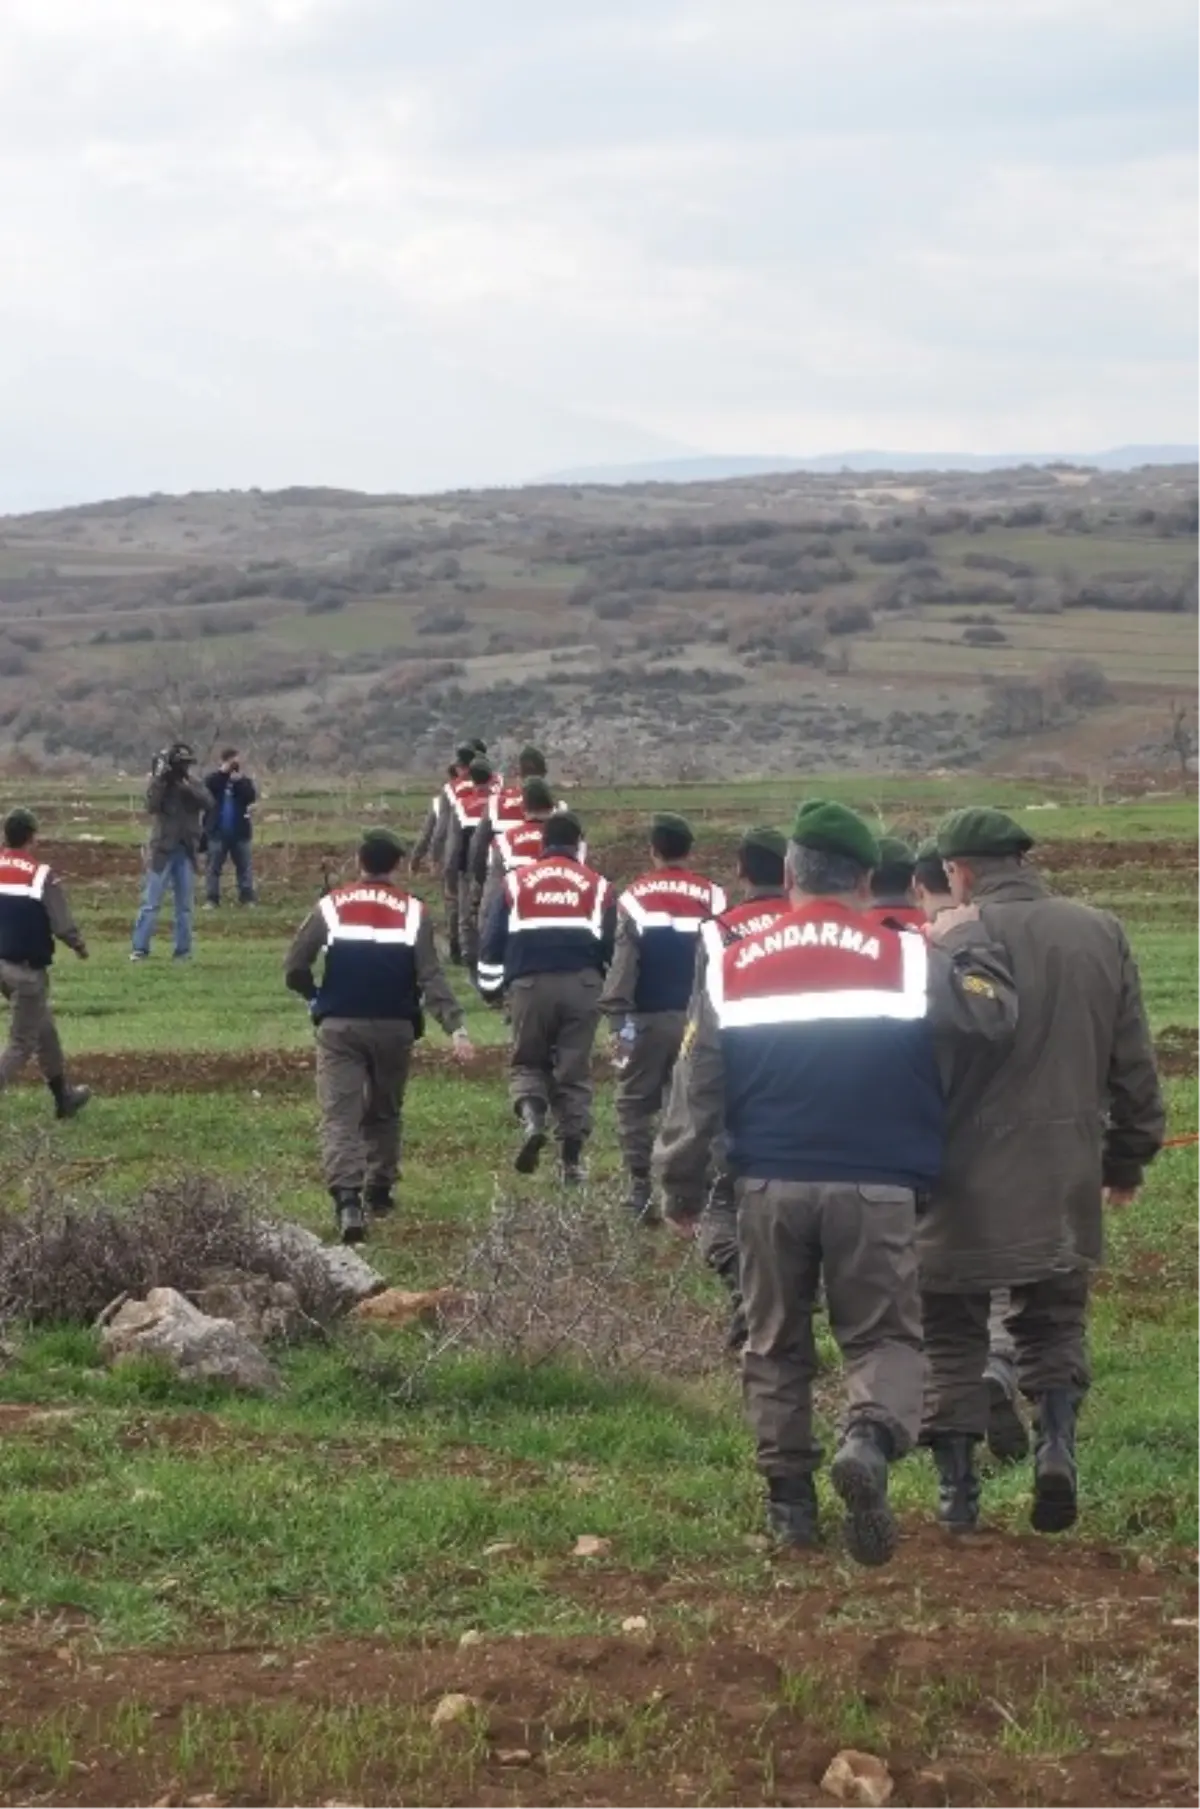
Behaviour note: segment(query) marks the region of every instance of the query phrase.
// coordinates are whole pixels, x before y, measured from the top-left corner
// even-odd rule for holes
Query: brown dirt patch
[[[1135,867],[1151,873],[1168,871],[1175,875],[1188,874],[1195,880],[1197,869],[1196,843],[1184,840],[1080,840],[1039,842],[1032,858],[1037,866],[1046,872],[1113,870]]]
[[[1194,1077],[1197,1073],[1198,1059],[1198,1032],[1195,1027],[1175,1025],[1168,1025],[1155,1038],[1155,1052],[1160,1071],[1165,1075],[1187,1077]]]
[[[293,1050],[93,1053],[76,1056],[71,1061],[71,1077],[92,1086],[99,1096],[159,1093],[196,1093],[220,1091],[260,1092],[265,1095],[297,1094],[313,1087],[316,1058],[312,1047]],[[498,1046],[480,1048],[470,1068],[459,1068],[448,1048],[419,1048],[414,1062],[418,1072],[431,1069],[459,1073],[466,1080],[492,1080],[504,1069],[508,1051]],[[27,1076],[24,1084],[39,1085],[36,1077]]]
[[[889,1572],[850,1576],[830,1559],[776,1569],[776,1592],[753,1606],[696,1578],[675,1586],[601,1569],[574,1572],[571,1594],[590,1593],[605,1616],[644,1615],[643,1631],[572,1638],[487,1637],[472,1647],[329,1641],[304,1647],[102,1653],[79,1630],[10,1628],[0,1642],[0,1719],[24,1741],[0,1787],[3,1802],[404,1802],[500,1804],[821,1803],[820,1776],[839,1747],[853,1745],[883,1756],[896,1779],[895,1804],[1182,1804],[1196,1801],[1195,1741],[1189,1725],[1196,1685],[1194,1608],[1181,1608],[1179,1573],[1138,1574],[1107,1550],[985,1538],[964,1550],[922,1529]],[[391,1732],[385,1765],[366,1731],[353,1744],[349,1772],[332,1778],[317,1747],[300,1756],[308,1730],[373,1706]],[[463,1692],[479,1702],[477,1726],[428,1740],[428,1715],[446,1692]],[[292,1751],[271,1763],[265,1754],[273,1721],[291,1731]],[[72,1728],[63,1772],[63,1741],[38,1747],[38,1728]],[[682,1607],[706,1616],[688,1632],[669,1610]],[[419,1777],[407,1773],[419,1746],[426,1748]],[[149,1711],[132,1733],[131,1704]],[[219,1725],[217,1748],[196,1736]]]

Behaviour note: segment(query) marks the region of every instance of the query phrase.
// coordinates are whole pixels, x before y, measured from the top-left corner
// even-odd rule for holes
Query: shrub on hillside
[[[1007,644],[1009,637],[1000,629],[993,625],[981,624],[966,627],[961,638],[965,644],[973,646],[990,646]]]

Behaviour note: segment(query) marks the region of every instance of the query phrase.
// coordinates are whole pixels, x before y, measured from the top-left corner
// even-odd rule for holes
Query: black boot
[[[844,1529],[847,1549],[851,1557],[863,1565],[876,1566],[886,1563],[893,1556],[897,1541],[897,1525],[888,1501],[888,1474],[893,1446],[888,1431],[874,1422],[858,1421],[848,1430],[831,1465],[830,1480],[847,1508]]]
[[[366,1207],[373,1216],[384,1217],[395,1211],[395,1203],[390,1186],[385,1182],[369,1183],[365,1189],[364,1202]]]
[[[1069,1389],[1052,1389],[1037,1397],[1034,1487],[1031,1522],[1035,1531],[1052,1534],[1066,1531],[1077,1519],[1077,1471],[1075,1455],[1075,1437],[1078,1400]]]
[[[984,1374],[988,1392],[987,1444],[991,1455],[1001,1464],[1013,1464],[1023,1461],[1029,1454],[1029,1436],[1019,1410],[1017,1383],[1012,1364],[1003,1358],[992,1358]]]
[[[769,1534],[780,1546],[805,1549],[817,1546],[820,1541],[818,1500],[814,1480],[810,1474],[796,1477],[769,1480],[766,1519]]]
[[[931,1449],[938,1480],[938,1522],[946,1530],[955,1534],[970,1532],[978,1527],[980,1488],[974,1460],[976,1440],[967,1434],[939,1434],[931,1440]]]
[[[360,1190],[355,1188],[337,1188],[331,1190],[335,1206],[335,1214],[343,1245],[355,1245],[366,1240],[368,1226]]]
[[[519,1174],[531,1174],[536,1170],[547,1141],[546,1122],[546,1108],[543,1102],[530,1098],[519,1101],[517,1113],[523,1133],[523,1140],[514,1159],[514,1167]]]
[[[659,1215],[654,1205],[652,1181],[649,1173],[642,1171],[631,1171],[629,1179],[629,1184],[625,1202],[627,1211],[636,1223],[643,1225],[659,1223]]]
[[[564,1138],[561,1149],[561,1177],[564,1185],[571,1187],[582,1185],[586,1179],[586,1170],[583,1160],[584,1143],[582,1137]]]
[[[91,1097],[91,1090],[84,1085],[70,1086],[60,1077],[47,1083],[55,1101],[55,1114],[58,1119],[63,1120],[74,1117],[86,1107]]]

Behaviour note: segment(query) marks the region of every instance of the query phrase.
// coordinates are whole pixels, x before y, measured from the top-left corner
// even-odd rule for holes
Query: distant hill
[[[863,449],[796,459],[780,456],[694,456],[631,464],[582,467],[553,472],[542,481],[554,483],[624,484],[702,482],[800,472],[817,474],[844,471],[879,473],[953,471],[977,473],[1028,466],[1068,465],[1105,471],[1125,471],[1148,465],[1160,466],[1194,464],[1200,461],[1200,448],[1195,445],[1129,445],[1094,453],[993,454],[917,453]]]

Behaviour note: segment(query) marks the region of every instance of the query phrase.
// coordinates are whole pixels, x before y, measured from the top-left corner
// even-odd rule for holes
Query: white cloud
[[[533,475],[541,469],[684,444],[731,451],[820,451],[863,442],[925,449],[1089,446],[1194,436],[1194,20],[1169,0],[840,0],[836,8],[798,0],[466,0],[144,0],[11,0],[0,16],[0,233],[8,252],[0,300],[0,405],[11,434],[3,495],[299,480],[409,487]]]

